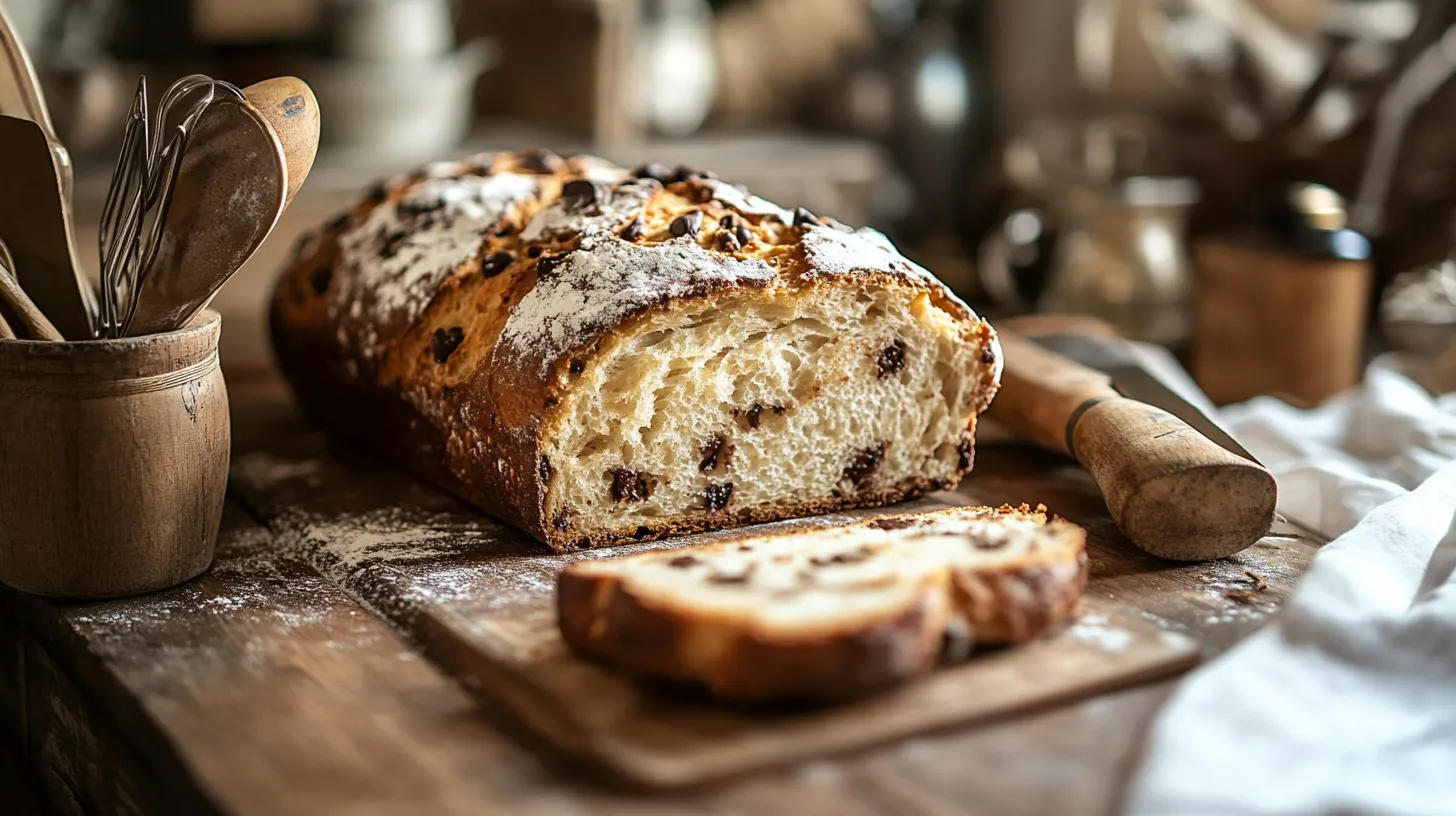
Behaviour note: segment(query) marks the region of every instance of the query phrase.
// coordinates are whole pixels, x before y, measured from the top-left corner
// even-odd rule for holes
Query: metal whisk
[[[242,100],[242,93],[235,85],[196,74],[177,79],[164,93],[153,116],[149,111],[146,78],[142,76],[126,123],[120,152],[105,201],[100,225],[99,248],[101,262],[100,299],[93,324],[98,338],[125,337],[137,309],[137,296],[157,253],[178,174],[191,130],[219,94],[230,94]]]

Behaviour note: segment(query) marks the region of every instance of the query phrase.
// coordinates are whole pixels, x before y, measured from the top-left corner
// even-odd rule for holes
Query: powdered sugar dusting
[[[620,181],[624,178],[624,170],[616,165],[594,156],[581,156],[576,166],[582,177],[591,180],[610,183]]]
[[[713,198],[743,214],[764,216],[776,218],[786,224],[792,223],[793,214],[765,199],[749,194],[743,186],[729,184],[715,179],[708,179],[701,182],[711,190]]]
[[[520,232],[522,241],[535,242],[554,237],[580,237],[582,247],[532,291],[509,315],[501,343],[551,360],[636,310],[672,297],[689,296],[734,283],[772,281],[773,270],[760,261],[737,259],[705,251],[687,241],[649,247],[619,242],[614,236],[650,202],[656,186],[648,180],[624,180],[627,171],[593,156],[577,156],[570,161],[573,173],[598,185],[592,196],[555,200],[536,213]],[[426,163],[408,178],[390,180],[389,187],[411,184],[402,200],[378,204],[363,221],[339,235],[342,265],[348,270],[334,288],[329,317],[339,326],[338,343],[351,349],[350,359],[373,360],[387,333],[417,322],[446,278],[480,251],[486,234],[521,203],[541,196],[540,175],[510,172],[485,175],[496,154],[483,154],[472,161]],[[803,276],[845,276],[868,271],[888,272],[943,289],[931,273],[905,258],[882,233],[868,228],[852,231],[836,223],[806,226],[802,241],[810,265]],[[744,214],[792,222],[793,213],[740,187],[713,178],[694,181],[726,207]]]
[[[423,312],[442,280],[481,249],[484,234],[518,204],[537,195],[538,181],[529,175],[502,173],[491,176],[429,177],[397,202],[381,204],[360,224],[343,233],[339,238],[343,262],[354,271],[347,285],[338,287],[334,307],[355,316],[363,311],[363,324],[372,327],[399,321],[412,322]],[[364,357],[372,357],[377,337],[371,327],[365,337],[355,338]]]
[[[418,173],[427,178],[449,178],[459,174],[461,167],[461,163],[450,161],[437,161],[424,164],[419,168]]]
[[[734,258],[711,254],[688,237],[653,246],[636,245],[607,234],[584,238],[580,247],[529,292],[509,315],[496,352],[516,356],[539,355],[541,372],[544,376],[552,362],[624,318],[645,307],[674,298],[694,296],[736,284],[765,285],[774,279],[775,271],[762,260]]]
[[[939,281],[927,270],[904,257],[884,234],[871,228],[863,228],[852,232],[832,226],[814,225],[807,229],[802,239],[811,267],[807,275],[847,276],[863,271],[887,271],[901,274],[940,286]]]
[[[616,230],[641,211],[652,194],[651,188],[644,185],[623,184],[613,188],[602,187],[602,200],[580,209],[565,200],[559,200],[544,208],[534,216],[522,231],[521,238],[525,241],[535,241],[555,235],[586,234]]]

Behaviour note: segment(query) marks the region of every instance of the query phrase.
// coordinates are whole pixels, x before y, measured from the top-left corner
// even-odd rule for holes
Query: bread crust
[[[277,362],[309,418],[561,551],[667,537],[695,531],[894,502],[957,484],[968,467],[948,479],[913,478],[838,497],[667,520],[631,530],[579,530],[548,515],[549,463],[543,463],[543,443],[561,421],[571,366],[593,363],[622,331],[656,314],[739,298],[807,295],[817,286],[879,287],[930,295],[932,302],[956,320],[962,340],[996,357],[979,386],[977,412],[985,409],[999,384],[999,348],[993,330],[932,276],[895,254],[882,252],[883,268],[830,269],[810,260],[806,237],[834,232],[830,240],[860,240],[826,218],[796,226],[756,211],[773,206],[752,198],[700,174],[658,185],[591,156],[560,158],[541,151],[483,154],[459,163],[429,165],[375,187],[361,202],[316,234],[305,236],[276,282],[269,311],[269,330]],[[638,302],[631,302],[557,343],[526,343],[511,332],[522,301],[542,282],[543,261],[584,251],[582,234],[523,235],[533,217],[563,202],[563,185],[586,178],[601,180],[605,190],[627,190],[660,234],[668,217],[687,200],[714,217],[731,214],[752,231],[760,257],[745,252],[715,253],[713,259],[769,271],[767,277],[730,272]],[[387,204],[398,211],[434,185],[457,184],[462,175],[479,184],[531,182],[536,192],[517,196],[482,219],[482,245],[441,271],[424,262],[384,279],[352,256],[344,238],[356,241]],[[385,245],[410,238],[404,228],[384,221],[377,241]],[[466,326],[462,337],[440,339],[442,327]],[[373,266],[395,262],[371,246]],[[491,259],[510,255],[512,262],[497,270]]]
[[[990,571],[956,572],[951,579],[955,594],[954,605],[963,615],[975,642],[985,645],[1010,645],[1033,640],[1075,615],[1088,579],[1088,558],[1083,549],[1073,560],[1035,564],[1027,564]]]
[[[793,632],[766,632],[734,617],[696,609],[689,594],[671,605],[634,593],[619,573],[594,567],[592,562],[573,563],[559,576],[556,597],[559,629],[566,643],[577,653],[638,677],[667,679],[702,686],[718,699],[742,702],[785,701],[838,701],[860,698],[926,674],[938,664],[946,639],[964,640],[951,649],[1026,643],[1075,617],[1088,579],[1085,531],[1072,523],[1047,517],[1044,509],[1024,505],[900,514],[843,526],[858,527],[924,519],[939,515],[977,513],[994,518],[1031,520],[1041,523],[1049,546],[1017,561],[989,568],[939,570],[919,577],[915,586],[900,588],[905,597],[887,611]],[[705,554],[725,550],[760,537],[745,533],[720,539],[700,548]],[[621,559],[627,562],[661,556],[651,553]],[[698,548],[673,549],[673,554],[693,554]],[[801,536],[814,530],[776,534]]]
[[[817,632],[798,637],[769,637],[736,629],[729,622],[683,615],[680,611],[656,606],[624,590],[610,577],[563,578],[557,591],[561,635],[571,648],[639,677],[702,685],[717,698],[737,701],[854,699],[929,672],[939,651],[949,608],[941,580],[930,581],[892,613],[832,632]],[[696,674],[685,656],[703,641],[724,643],[708,677]]]

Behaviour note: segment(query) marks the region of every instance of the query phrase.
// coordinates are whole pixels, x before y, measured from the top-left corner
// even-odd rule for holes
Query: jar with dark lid
[[[1195,242],[1198,294],[1191,368],[1198,383],[1217,404],[1239,402],[1261,395],[1273,395],[1299,405],[1314,405],[1358,383],[1363,366],[1366,317],[1371,280],[1371,246],[1366,236],[1348,228],[1344,201],[1338,193],[1320,184],[1300,183],[1288,186],[1265,210],[1261,219],[1250,227],[1206,237]]]

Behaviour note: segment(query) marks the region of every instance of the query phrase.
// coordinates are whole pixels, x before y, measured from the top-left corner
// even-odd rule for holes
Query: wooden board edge
[[[1030,714],[1180,675],[1200,663],[1198,648],[1190,643],[1187,648],[1165,654],[1095,683],[1055,690],[1017,702],[957,715],[938,715],[900,722],[875,722],[877,728],[861,729],[854,740],[837,743],[826,737],[821,744],[780,751],[756,750],[750,760],[705,761],[700,756],[688,761],[642,752],[629,742],[600,738],[589,743],[599,747],[593,758],[627,783],[640,788],[665,791],[683,790],[723,782],[750,774],[799,763],[851,755],[913,737],[987,725],[1021,715]]]

